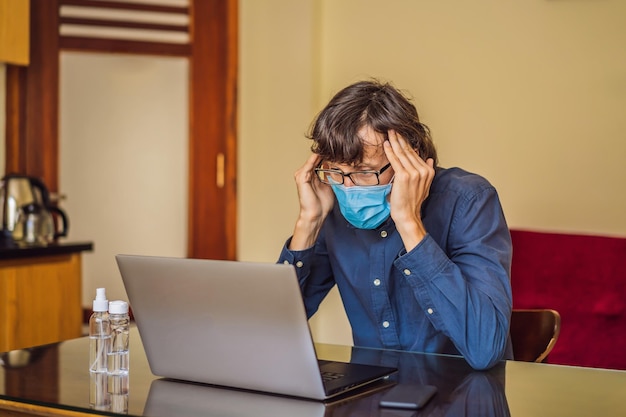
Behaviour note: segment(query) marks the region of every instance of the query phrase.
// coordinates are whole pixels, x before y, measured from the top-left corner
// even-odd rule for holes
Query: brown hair
[[[374,81],[360,81],[344,88],[336,94],[314,120],[307,137],[313,140],[311,149],[325,160],[345,164],[353,164],[362,162],[364,145],[363,139],[358,136],[358,132],[363,126],[368,126],[387,137],[388,130],[392,129],[405,138],[424,160],[431,157],[437,166],[437,154],[427,126],[421,123],[415,106],[399,91],[388,83]]]

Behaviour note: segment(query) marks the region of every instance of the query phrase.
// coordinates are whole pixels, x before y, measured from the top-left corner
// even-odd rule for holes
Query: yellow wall
[[[586,1],[530,0],[521,2],[489,0],[457,1],[371,0],[241,0],[240,215],[239,258],[272,261],[291,230],[298,209],[292,175],[308,153],[303,134],[313,116],[337,90],[358,79],[378,76],[411,93],[425,123],[431,127],[443,166],[460,166],[486,176],[498,189],[511,227],[566,232],[626,236],[626,195],[623,191],[626,178],[626,113],[626,24],[626,3],[620,0]],[[329,304],[328,315],[320,314],[313,323],[318,339],[343,342],[347,341],[345,320],[339,316],[340,304],[336,294]]]
[[[432,128],[443,166],[463,166],[485,175],[498,187],[510,225],[514,227],[595,233],[626,236],[626,195],[622,192],[626,178],[626,142],[623,135],[626,130],[626,24],[626,3],[618,0],[596,1],[565,1],[533,0],[521,2],[505,2],[493,0],[417,2],[411,0],[386,2],[354,0],[324,1],[322,43],[322,89],[329,92],[364,76],[382,77],[411,92],[425,121]]]
[[[61,203],[70,220],[69,241],[94,241],[94,251],[83,253],[83,305],[89,307],[98,287],[105,287],[110,300],[127,298],[114,256],[120,253],[184,257],[186,253],[187,232],[188,134],[188,62],[185,58],[169,57],[63,52],[60,58],[59,146],[60,152],[59,189],[68,197]]]
[[[626,197],[624,193],[626,142],[623,137],[626,130],[626,55],[623,51],[626,40],[626,2],[619,0],[533,0],[521,1],[473,0],[421,1],[407,0],[240,0],[239,193],[239,259],[274,262],[282,245],[291,232],[298,208],[293,174],[307,156],[309,144],[303,136],[315,114],[336,90],[355,80],[373,76],[389,80],[412,94],[424,121],[431,127],[444,166],[461,166],[486,176],[497,186],[511,227],[626,236]],[[330,319],[316,318],[314,328],[320,339],[346,341],[345,322],[337,318],[337,295],[329,303]],[[0,70],[0,101],[4,102],[4,79]],[[62,135],[69,127],[69,118],[62,123]],[[74,207],[70,219],[81,218]],[[0,159],[4,161],[4,146],[0,146]],[[68,204],[78,197],[69,194]],[[123,113],[123,102],[115,108]]]
[[[626,236],[626,199],[624,183],[626,178],[626,116],[626,24],[626,3],[621,0],[536,0],[514,1],[488,0],[376,0],[240,0],[239,235],[239,257],[243,260],[273,261],[291,230],[298,206],[292,175],[309,153],[304,134],[313,116],[336,90],[355,80],[372,76],[389,80],[412,93],[424,121],[432,128],[443,166],[458,165],[485,175],[498,187],[511,227]],[[350,344],[350,335],[336,292],[311,323],[317,340]],[[4,68],[0,63],[0,144],[4,137]],[[0,164],[4,164],[4,146],[0,145]]]
[[[309,153],[310,143],[303,136],[316,110],[317,73],[318,65],[315,58],[316,42],[316,2],[309,0],[296,1],[288,0],[240,0],[240,11],[239,166],[238,199],[239,217],[238,254],[242,260],[276,261],[282,244],[291,233],[297,214],[298,204],[292,175]]]

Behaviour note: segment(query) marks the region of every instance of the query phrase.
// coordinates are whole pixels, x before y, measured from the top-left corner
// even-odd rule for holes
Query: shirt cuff
[[[288,248],[291,241],[290,237],[286,242],[282,250],[279,258],[278,263],[288,264],[295,265],[298,276],[302,276],[302,273],[308,271],[311,265],[311,259],[314,255],[314,246],[311,247],[304,250],[293,251]]]
[[[403,249],[394,263],[397,268],[408,278],[411,277],[426,280],[434,278],[445,266],[449,259],[448,257],[428,233],[418,245],[409,252],[407,252]]]

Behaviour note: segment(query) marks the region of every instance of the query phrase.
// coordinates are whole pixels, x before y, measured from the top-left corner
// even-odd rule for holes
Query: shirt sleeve
[[[320,304],[325,297],[335,284],[328,256],[323,243],[323,239],[318,238],[318,240],[313,247],[304,250],[296,251],[292,251],[288,249],[291,239],[290,237],[285,244],[281,252],[278,263],[290,264],[295,266],[296,272],[299,282],[308,318],[312,317],[318,309]]]
[[[449,337],[459,351],[474,369],[487,369],[504,357],[507,348],[508,332],[512,303],[510,283],[511,244],[510,235],[495,188],[487,188],[457,202],[458,208],[452,219],[447,248],[442,249],[429,234],[413,250],[398,257],[394,264],[410,285],[417,301],[435,328]]]

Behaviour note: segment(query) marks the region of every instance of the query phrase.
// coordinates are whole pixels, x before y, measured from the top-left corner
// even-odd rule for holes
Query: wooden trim
[[[26,165],[26,150],[21,148],[25,145],[26,121],[25,117],[26,111],[26,74],[27,68],[13,65],[6,65],[6,106],[5,139],[5,173],[19,173]]]
[[[162,42],[134,41],[115,39],[89,38],[85,37],[65,36],[60,37],[59,45],[61,50],[72,51],[98,52],[149,55],[176,56],[180,56],[185,57],[190,55],[191,48],[189,44],[166,43]]]
[[[15,401],[8,399],[0,399],[0,405],[1,415],[4,417],[93,417],[95,413],[82,412],[36,404],[32,404]]]
[[[58,0],[37,0],[38,7],[31,7],[31,54],[27,85],[27,112],[26,119],[27,165],[25,173],[42,179],[51,192],[56,192],[58,188],[58,175],[59,167],[58,142],[59,64],[58,41]]]
[[[187,33],[189,29],[188,25],[182,25],[149,23],[126,21],[121,20],[105,19],[84,18],[68,17],[60,16],[60,24],[104,27],[137,29],[146,30],[169,31],[180,32]]]
[[[225,34],[229,41],[226,46],[226,61],[225,100],[226,106],[225,123],[228,130],[225,138],[226,156],[225,178],[228,185],[226,198],[223,206],[226,238],[225,244],[227,252],[226,259],[237,260],[237,163],[238,159],[237,142],[238,112],[237,108],[238,96],[238,74],[239,40],[238,36],[239,30],[239,12],[238,8],[239,0],[228,0],[227,30]]]
[[[7,150],[5,170],[41,178],[52,192],[58,191],[58,88],[59,65],[58,42],[58,0],[33,0],[30,9],[30,66],[18,69],[8,66],[6,85],[7,85],[7,121],[6,132]]]
[[[237,0],[193,0],[191,22],[192,47],[190,63],[190,131],[188,257],[197,258],[236,259],[236,136],[237,114],[236,107],[237,87]],[[224,155],[224,186],[218,186],[217,162],[219,155]]]
[[[127,10],[144,11],[167,13],[184,14],[189,14],[189,8],[185,6],[167,6],[155,4],[139,3],[132,3],[121,1],[88,0],[87,0],[60,0],[60,5],[100,8],[117,9]]]

